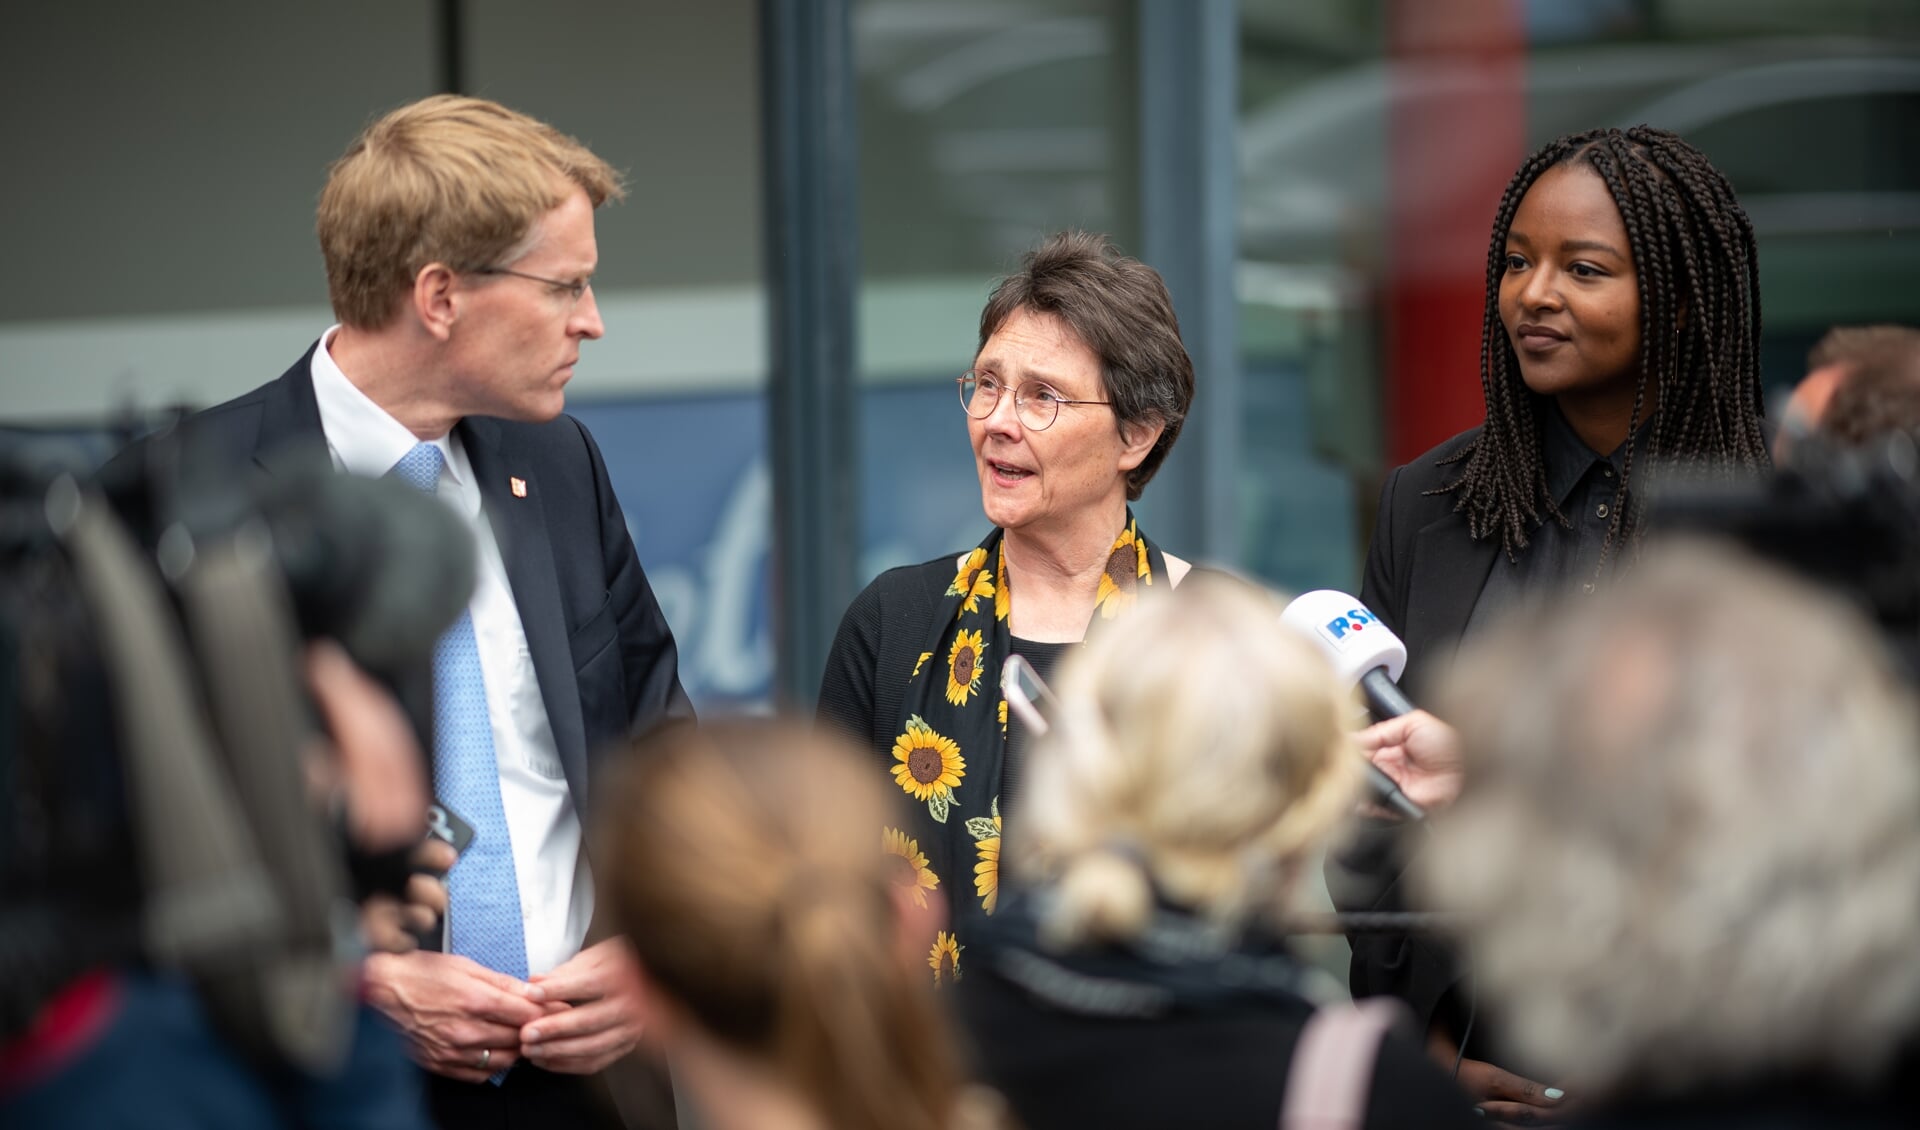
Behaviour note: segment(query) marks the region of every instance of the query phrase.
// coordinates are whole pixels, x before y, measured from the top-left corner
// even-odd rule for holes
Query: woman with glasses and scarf
[[[1189,563],[1161,552],[1130,512],[1178,437],[1195,389],[1192,363],[1182,344],[1170,296],[1156,271],[1117,252],[1104,236],[1070,231],[1048,239],[995,288],[981,317],[978,352],[958,384],[990,530],[975,548],[881,574],[855,599],[842,620],[823,678],[818,712],[874,752],[877,770],[911,800],[914,814],[906,827],[875,829],[923,907],[947,900],[952,928],[939,932],[926,959],[937,982],[957,979],[972,928],[997,907],[1002,817],[1020,793],[1024,737],[1000,692],[1000,673],[1008,656],[1019,654],[1043,674],[1100,623],[1125,615],[1143,595],[1170,590],[1188,571]]]

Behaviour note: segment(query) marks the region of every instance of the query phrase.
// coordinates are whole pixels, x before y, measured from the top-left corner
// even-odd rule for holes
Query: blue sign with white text
[[[757,391],[704,396],[571,402],[567,410],[586,425],[601,448],[640,557],[680,649],[681,677],[697,708],[760,708],[771,702],[774,671],[771,608],[772,482],[768,460],[765,398]],[[861,560],[863,581],[885,569],[967,549],[986,533],[964,417],[947,384],[929,388],[916,385],[864,390],[861,395]]]

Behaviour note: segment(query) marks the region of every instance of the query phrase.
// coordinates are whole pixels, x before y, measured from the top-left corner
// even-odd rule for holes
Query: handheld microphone
[[[1406,645],[1354,596],[1332,590],[1315,590],[1296,597],[1281,614],[1281,623],[1311,639],[1331,662],[1342,681],[1358,685],[1371,713],[1378,721],[1413,713],[1415,706],[1395,683],[1407,663]],[[1409,799],[1385,772],[1369,762],[1369,783],[1379,802],[1411,821],[1424,819],[1426,811]]]

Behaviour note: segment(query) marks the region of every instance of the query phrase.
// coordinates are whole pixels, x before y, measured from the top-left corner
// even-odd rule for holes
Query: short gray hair
[[[1049,237],[1023,258],[1020,270],[999,280],[981,315],[976,355],[1008,318],[1021,309],[1057,316],[1100,359],[1104,391],[1120,427],[1160,423],[1163,431],[1142,462],[1127,473],[1127,498],[1136,501],[1177,440],[1194,396],[1195,376],[1192,362],[1183,345],[1173,301],[1159,273],[1139,260],[1121,254],[1104,234],[1065,230]]]
[[[1658,547],[1613,589],[1495,631],[1464,650],[1437,708],[1461,730],[1470,783],[1455,811],[1435,819],[1432,845],[1416,872],[1433,905],[1464,911],[1477,975],[1527,1057],[1558,1083],[1594,1094],[1662,1092],[1789,1071],[1854,1077],[1881,1067],[1920,1011],[1920,735],[1913,698],[1869,625],[1850,605],[1730,550],[1696,544]]]

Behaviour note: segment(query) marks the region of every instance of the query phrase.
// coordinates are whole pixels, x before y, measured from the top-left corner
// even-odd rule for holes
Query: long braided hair
[[[1642,352],[1630,419],[1639,425],[1650,388],[1656,396],[1644,457],[1674,472],[1714,476],[1761,472],[1771,464],[1758,422],[1762,401],[1758,356],[1761,321],[1758,264],[1752,226],[1724,176],[1700,152],[1673,133],[1643,125],[1628,129],[1604,128],[1562,137],[1528,157],[1510,181],[1497,210],[1489,247],[1481,361],[1485,422],[1477,439],[1447,462],[1465,461],[1460,477],[1430,493],[1453,493],[1476,541],[1498,532],[1510,560],[1529,543],[1527,533],[1547,515],[1570,526],[1548,488],[1537,414],[1552,409],[1551,398],[1527,389],[1498,309],[1510,226],[1524,196],[1542,173],[1559,165],[1585,163],[1603,179],[1624,222],[1638,279]],[[1645,494],[1628,495],[1635,461],[1635,437],[1631,429],[1599,568],[1615,546],[1635,538]]]

